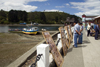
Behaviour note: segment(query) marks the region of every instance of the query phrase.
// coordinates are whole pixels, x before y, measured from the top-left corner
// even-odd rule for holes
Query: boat
[[[26,29],[28,28],[23,28],[22,31],[24,34],[24,31],[28,30]]]
[[[37,34],[38,30],[38,27],[34,27],[27,29],[25,28],[21,31],[25,34]]]

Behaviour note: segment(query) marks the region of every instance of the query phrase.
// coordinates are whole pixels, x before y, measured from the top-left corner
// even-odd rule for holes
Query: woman
[[[89,22],[87,26],[87,36],[91,35],[90,34],[91,23]]]

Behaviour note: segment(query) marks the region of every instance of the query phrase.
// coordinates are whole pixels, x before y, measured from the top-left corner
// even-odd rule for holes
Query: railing
[[[38,59],[41,59],[37,62],[37,66],[40,67],[50,67],[50,64],[53,60],[53,55],[52,57],[50,52],[49,54],[49,44],[39,44],[41,45],[37,46],[37,55],[40,54],[42,54],[41,58]],[[62,34],[57,34],[57,38],[56,45],[58,50],[60,51],[62,48],[61,35]],[[68,37],[67,34],[67,32],[65,32],[66,36],[66,39]],[[36,61],[35,64],[36,66]],[[33,64],[34,64],[34,63],[33,62]],[[32,65],[31,64],[31,66],[32,66]]]
[[[41,44],[40,42],[37,46],[34,47],[34,49],[33,49],[24,54],[23,56],[21,56],[20,58],[13,62],[14,62],[7,66],[7,67],[20,67],[21,64],[26,60],[26,58],[28,58],[29,57],[29,55],[31,55],[32,53],[37,50],[37,57],[36,57],[36,61],[33,64],[28,67],[36,67],[36,62],[38,67],[49,67],[52,61],[53,62],[53,57],[52,54],[49,52],[49,44]],[[59,51],[62,50],[61,34],[59,34],[59,32],[56,32],[55,34],[52,35],[52,37],[56,35],[57,36],[57,41],[55,42],[57,47],[57,48]],[[21,61],[21,59],[24,57],[24,60]],[[42,43],[44,43],[45,42],[45,40],[42,41]],[[37,48],[36,50],[35,48]],[[18,62],[19,60],[20,62]],[[67,35],[66,35],[67,38]],[[28,54],[30,54],[28,55]],[[65,33],[66,34],[66,33]],[[33,50],[33,51],[32,50]],[[27,56],[26,55],[27,55]]]

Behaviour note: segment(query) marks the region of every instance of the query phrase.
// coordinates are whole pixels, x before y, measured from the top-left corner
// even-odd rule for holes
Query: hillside
[[[77,22],[79,18],[81,18],[74,15],[71,15],[67,13],[61,12],[36,12],[38,11],[33,12],[29,12],[18,10],[10,10],[9,12],[3,11],[5,10],[0,10],[0,24],[16,24],[23,23],[24,22],[29,23],[33,22],[34,24],[34,22],[42,24],[61,24],[63,22],[64,23],[66,21],[67,17],[70,17],[70,19],[74,18]]]

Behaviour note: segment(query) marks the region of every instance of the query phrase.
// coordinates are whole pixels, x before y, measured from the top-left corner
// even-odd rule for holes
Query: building
[[[98,16],[96,15],[94,16],[90,15],[92,16],[88,16],[84,14],[82,16],[82,20],[84,27],[86,27],[88,22],[90,22],[92,25],[94,22],[94,18]],[[86,20],[86,18],[89,19],[89,20]],[[90,19],[90,18],[91,18],[92,19]]]
[[[100,26],[100,16],[97,16],[96,18],[95,16],[93,20],[95,24],[99,23],[99,28]]]

